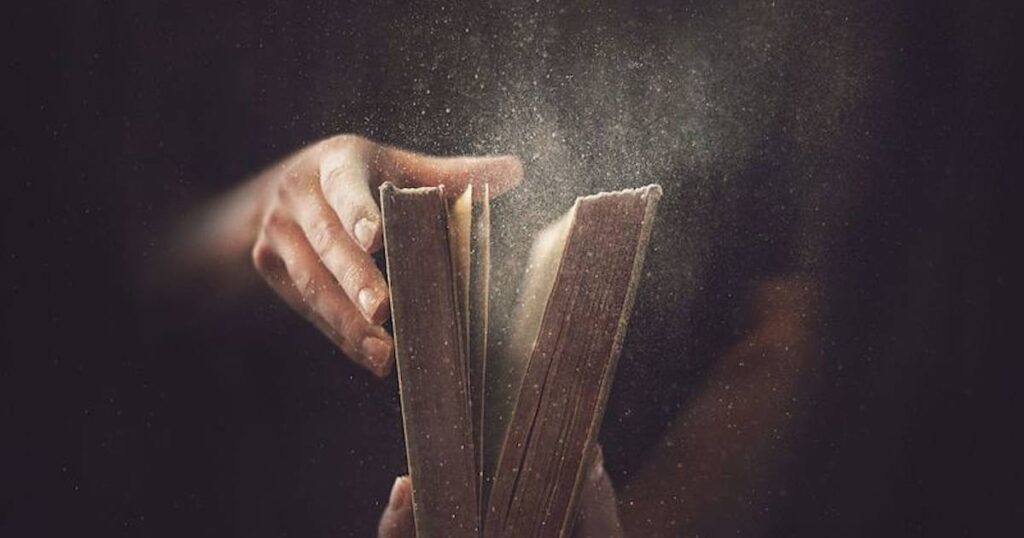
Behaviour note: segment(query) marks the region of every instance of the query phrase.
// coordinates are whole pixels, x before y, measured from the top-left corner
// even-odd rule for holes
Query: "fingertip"
[[[524,176],[524,169],[521,161],[517,156],[511,155],[496,156],[491,158],[492,162],[489,170],[484,178],[488,184],[489,188],[489,194],[492,198],[498,196],[511,189],[520,183]]]
[[[395,480],[391,489],[387,505],[378,526],[378,538],[413,538],[416,534],[412,503],[412,485],[409,476],[399,476]]]
[[[359,306],[365,318],[371,323],[375,325],[381,325],[386,321],[390,314],[390,303],[386,285],[384,285],[384,292],[379,291],[376,286],[372,286],[361,289],[358,293],[357,300]]]
[[[416,187],[444,185],[448,196],[454,197],[462,193],[468,185],[489,185],[490,196],[496,196],[510,189],[523,180],[523,163],[514,155],[463,156],[439,157],[425,155],[388,147],[386,163],[378,169],[378,178],[383,181],[391,181],[401,186]]]
[[[366,158],[361,151],[348,149],[335,151],[322,159],[320,167],[320,183],[325,199],[337,215],[351,238],[365,252],[372,253],[379,249],[382,243],[381,220],[380,213],[377,206],[375,193],[371,192],[371,173],[366,162]],[[359,143],[347,142],[339,146],[345,148],[358,147]]]
[[[382,236],[380,223],[380,219],[374,214],[368,214],[357,219],[351,231],[353,237],[362,250],[371,254],[379,250],[382,244]]]
[[[390,493],[388,505],[388,510],[396,511],[401,509],[409,503],[411,495],[411,481],[407,475],[396,477]]]
[[[388,358],[384,363],[376,367],[372,372],[377,379],[385,379],[389,377],[394,369],[395,362],[394,362],[393,358]]]
[[[600,444],[596,444],[595,452],[594,456],[593,465],[599,467],[603,469],[604,465],[604,461],[603,446]]]
[[[507,172],[506,176],[510,186],[514,186],[522,181],[524,174],[524,170],[522,162],[517,155],[508,155],[503,157],[506,162]]]
[[[385,334],[368,335],[364,337],[360,345],[360,350],[364,360],[364,365],[375,375],[380,378],[385,378],[390,374],[394,362],[393,357],[393,343],[391,338]],[[384,333],[383,328],[379,332]]]

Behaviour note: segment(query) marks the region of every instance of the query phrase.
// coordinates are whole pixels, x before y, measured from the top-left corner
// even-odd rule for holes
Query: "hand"
[[[310,321],[349,357],[382,378],[391,371],[393,341],[381,326],[389,314],[388,287],[370,255],[382,246],[381,216],[375,200],[378,186],[387,180],[404,187],[444,185],[450,195],[460,194],[469,184],[488,182],[493,196],[517,184],[522,178],[522,166],[516,157],[432,157],[381,145],[357,136],[343,135],[327,139],[302,150],[262,174],[256,181],[262,184],[252,261],[261,275],[290,306]]]
[[[574,538],[621,538],[623,533],[618,516],[616,499],[613,487],[604,467],[603,454],[599,447],[590,471],[584,481],[579,504],[579,510],[573,534]],[[382,515],[378,528],[378,538],[416,538],[412,504],[411,480],[407,475],[396,479],[391,492],[388,505]]]

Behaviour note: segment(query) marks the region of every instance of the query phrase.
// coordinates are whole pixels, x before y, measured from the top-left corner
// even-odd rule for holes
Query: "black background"
[[[292,148],[339,131],[359,132],[430,152],[460,149],[455,136],[403,138],[386,127],[397,115],[380,102],[401,99],[400,89],[382,87],[374,105],[348,104],[344,120],[324,120],[317,89],[372,91],[387,77],[374,51],[398,2],[367,7],[273,2],[196,4],[79,2],[63,5],[35,2],[4,7],[3,148],[3,331],[0,532],[3,536],[94,535],[370,535],[392,480],[404,467],[394,378],[377,383],[337,354],[266,291],[240,298],[189,288],[173,300],[139,293],[142,269],[159,257],[165,225],[197,202],[237,182]],[[1022,147],[1019,123],[1019,8],[886,3],[868,9],[890,40],[882,54],[892,54],[882,109],[862,111],[875,143],[862,157],[873,180],[859,187],[862,198],[833,239],[821,278],[830,291],[822,377],[826,388],[810,418],[795,489],[768,532],[774,535],[978,535],[999,530],[1020,516],[1020,398],[1014,369],[1022,356],[1014,341],[1017,318],[1010,290],[1018,275],[1008,264],[1021,242],[1012,223]],[[757,274],[775,273],[787,264],[745,242],[743,224],[723,236],[720,276],[696,302],[702,310],[691,319],[707,350],[730,338],[720,321],[734,308],[725,293]],[[625,473],[657,435],[666,417],[648,409],[637,445],[609,449],[609,466]],[[612,413],[628,407],[628,392],[646,381],[627,377],[616,386]],[[657,334],[663,327],[639,311],[630,336]],[[349,64],[328,82],[315,78],[340,57],[370,58]],[[770,184],[741,205],[779,196]],[[685,398],[670,395],[655,409],[676,409]],[[662,374],[683,376],[686,369],[666,365]],[[607,441],[628,435],[611,426]],[[681,344],[668,335],[662,349]],[[737,257],[754,267],[735,268]]]

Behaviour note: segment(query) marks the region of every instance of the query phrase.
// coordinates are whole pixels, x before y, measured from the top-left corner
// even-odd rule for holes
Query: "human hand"
[[[522,166],[517,158],[510,156],[482,157],[434,157],[385,146],[357,136],[343,135],[320,141],[300,151],[260,175],[256,181],[260,183],[256,240],[251,252],[253,264],[277,294],[333,341],[347,356],[379,376],[386,376],[391,371],[393,340],[381,326],[389,314],[388,286],[370,255],[382,246],[381,218],[375,194],[380,184],[388,180],[402,187],[434,186],[443,184],[452,196],[461,192],[470,184],[488,182],[493,197],[516,185],[522,179]]]
[[[618,516],[616,496],[611,481],[604,467],[603,454],[599,448],[590,470],[583,482],[577,518],[573,533],[574,538],[620,538],[624,535]],[[378,528],[378,538],[416,538],[412,502],[411,479],[407,476],[402,476],[397,478],[392,488],[388,504],[383,513]]]

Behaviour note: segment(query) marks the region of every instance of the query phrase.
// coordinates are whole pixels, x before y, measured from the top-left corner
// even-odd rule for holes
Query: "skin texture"
[[[457,157],[434,157],[385,146],[355,135],[340,135],[313,144],[287,157],[204,210],[179,240],[187,245],[188,265],[195,273],[237,286],[238,262],[247,252],[252,264],[269,286],[292,308],[320,330],[351,359],[381,378],[389,374],[393,365],[392,337],[381,327],[389,312],[388,286],[371,256],[383,245],[380,211],[375,200],[378,187],[387,180],[403,187],[444,185],[449,196],[455,197],[471,184],[488,182],[492,198],[519,184],[523,174],[521,162],[513,156]],[[603,456],[599,450],[584,485],[574,537],[613,537],[621,535],[614,491],[604,467]],[[415,537],[410,478],[397,477],[378,528],[380,537]]]
[[[292,308],[320,330],[350,358],[379,377],[387,376],[393,365],[393,339],[381,326],[390,312],[386,281],[371,256],[382,247],[381,219],[375,196],[381,183],[390,181],[402,187],[444,185],[451,196],[461,193],[470,183],[487,182],[494,197],[516,185],[522,179],[522,166],[517,158],[509,156],[473,157],[433,157],[385,146],[358,136],[340,135],[312,144],[271,167],[205,211],[198,226],[189,230],[185,240],[194,245],[191,266],[209,272],[224,272],[223,280],[231,280],[232,262],[248,253],[252,264],[269,286]]]
[[[519,184],[524,172],[516,157],[434,157],[385,146],[355,135],[342,135],[319,141],[289,156],[206,208],[198,218],[192,218],[182,237],[186,266],[198,277],[238,287],[248,263],[285,302],[316,327],[352,360],[379,377],[388,376],[393,366],[392,338],[382,327],[390,309],[387,286],[371,255],[382,248],[381,218],[375,201],[378,187],[387,180],[403,187],[444,185],[453,197],[473,183],[488,182],[493,197]],[[754,313],[752,326],[714,361],[704,387],[672,423],[663,440],[646,460],[639,473],[615,492],[599,452],[584,485],[574,536],[667,536],[705,534],[716,529],[732,529],[743,535],[761,535],[768,527],[767,510],[749,506],[748,496],[768,503],[785,473],[786,454],[791,453],[796,425],[790,414],[800,390],[802,373],[810,369],[814,357],[813,326],[815,307],[821,300],[812,283],[791,274],[761,281],[747,306]],[[380,537],[414,537],[410,478],[397,478],[378,527]]]

